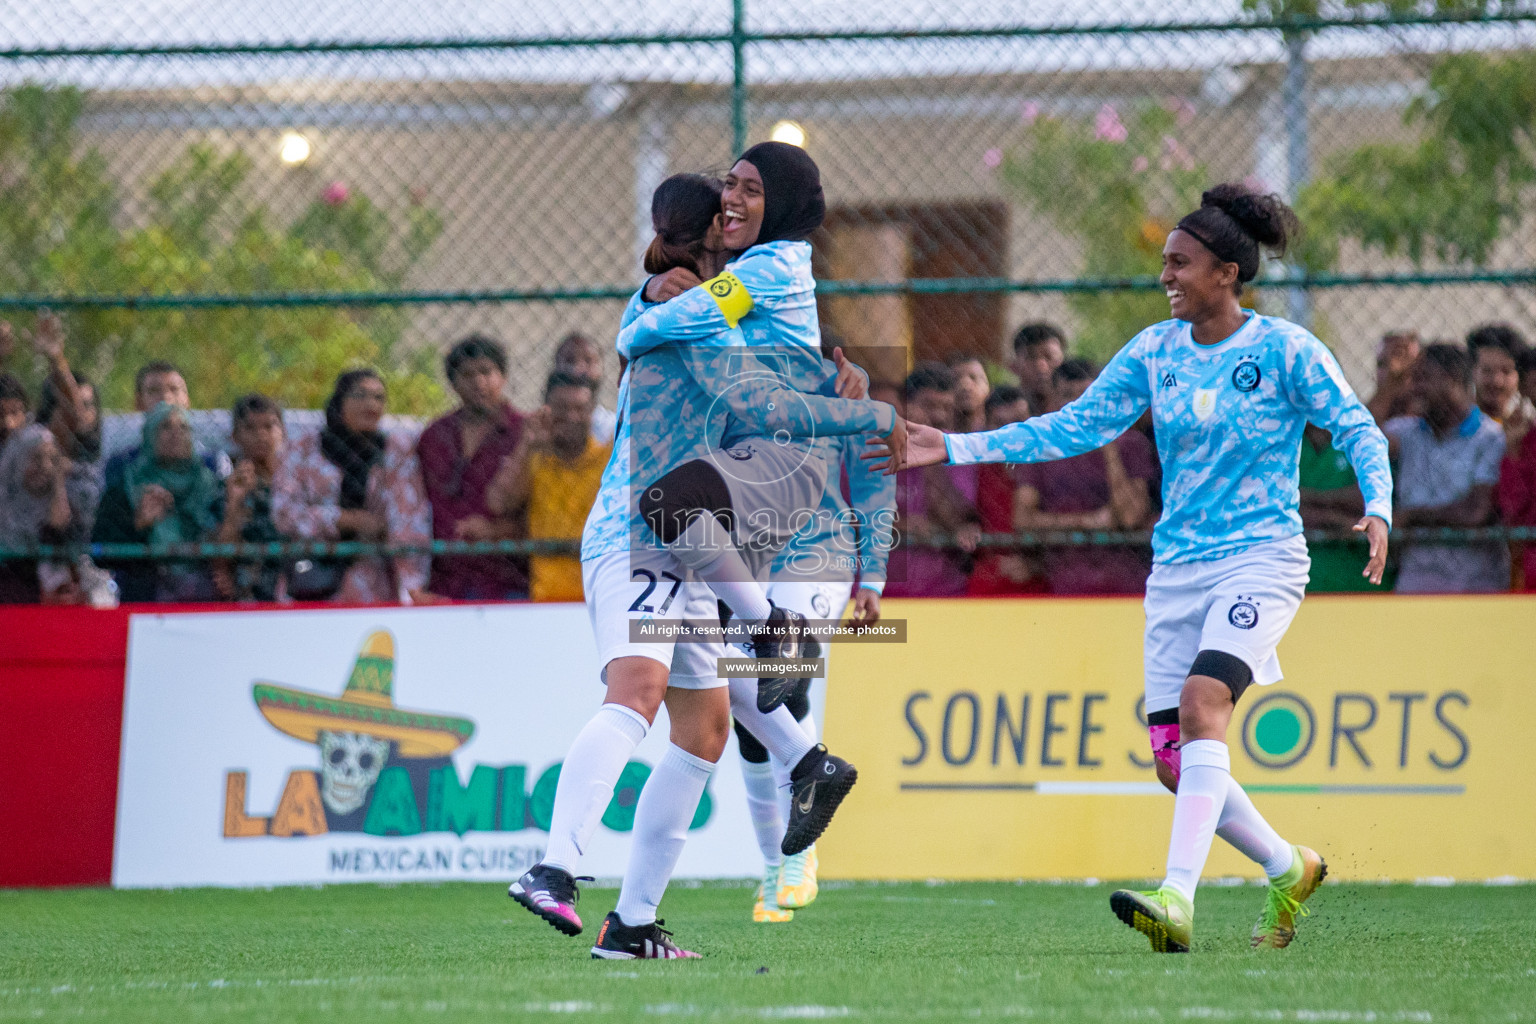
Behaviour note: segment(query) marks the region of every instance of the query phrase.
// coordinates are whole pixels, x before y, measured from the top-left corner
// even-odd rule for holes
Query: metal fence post
[[[1305,53],[1309,32],[1285,31],[1286,61],[1282,106],[1287,140],[1287,160],[1288,198],[1294,204],[1310,177],[1310,155],[1307,93],[1308,71]],[[1310,328],[1312,317],[1311,295],[1303,286],[1292,286],[1287,291],[1287,316],[1292,322]]]
[[[733,0],[733,16],[731,38],[733,73],[731,108],[733,157],[745,150],[747,137],[747,94],[745,61],[746,51],[745,0]]]

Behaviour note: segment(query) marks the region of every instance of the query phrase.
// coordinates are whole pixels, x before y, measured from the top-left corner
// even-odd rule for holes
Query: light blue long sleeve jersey
[[[872,468],[875,464],[860,457],[868,450],[864,437],[852,435],[826,439],[827,484],[820,504],[802,528],[798,528],[772,566],[770,580],[790,580],[812,578],[823,580],[851,580],[857,575],[861,586],[883,593],[896,516],[896,477]],[[844,499],[841,467],[847,470],[848,498]]]
[[[787,435],[793,438],[828,438],[843,434],[889,433],[896,413],[887,403],[831,398],[829,374],[821,359],[812,298],[810,333],[818,347],[807,356],[803,340],[765,350],[747,343],[748,333],[771,339],[777,334],[752,322],[773,315],[775,301],[786,302],[790,295],[774,278],[777,255],[769,251],[753,263],[743,257],[744,273],[725,282],[740,290],[720,301],[702,286],[661,305],[647,304],[638,292],[625,310],[618,348],[631,359],[619,389],[620,418],[613,451],[583,533],[582,559],[658,542],[638,512],[638,490],[688,461],[699,459],[736,437]],[[808,278],[809,246],[803,260]],[[768,302],[755,302],[760,292]]]
[[[1297,470],[1304,423],[1310,421],[1332,432],[1333,444],[1349,457],[1365,499],[1365,511],[1391,524],[1392,484],[1386,439],[1345,379],[1333,355],[1309,331],[1282,319],[1251,313],[1243,326],[1225,341],[1204,347],[1193,342],[1190,323],[1172,319],[1145,329],[1124,347],[1080,398],[1057,412],[988,432],[947,436],[946,443],[952,463],[1035,462],[1065,458],[1102,447],[1124,432],[1150,405],[1163,472],[1163,514],[1153,532],[1154,562],[1177,563],[1217,559],[1257,544],[1301,534]]]

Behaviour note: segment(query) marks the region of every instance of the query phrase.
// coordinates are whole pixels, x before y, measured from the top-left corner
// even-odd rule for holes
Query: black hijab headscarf
[[[782,240],[804,240],[824,221],[826,206],[817,165],[803,149],[785,143],[770,141],[752,146],[737,159],[753,164],[763,180],[765,202],[763,222],[755,245]]]
[[[325,409],[325,425],[319,436],[322,454],[341,470],[342,476],[339,506],[344,509],[359,509],[365,506],[369,476],[373,466],[380,460],[386,443],[383,432],[359,432],[348,429],[343,420],[341,409],[344,400],[358,382],[365,379],[383,380],[375,370],[363,368],[346,372],[340,375]]]

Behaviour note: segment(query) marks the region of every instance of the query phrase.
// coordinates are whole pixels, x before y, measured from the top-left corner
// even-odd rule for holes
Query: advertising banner
[[[115,886],[257,885],[463,879],[510,881],[542,856],[560,762],[575,735],[599,705],[603,694],[586,610],[578,604],[135,615],[130,624],[113,877]],[[684,877],[746,877],[759,871],[733,740],[700,805],[677,874]],[[623,774],[582,869],[601,878],[623,874],[638,791],[666,748],[668,732],[664,710]]]
[[[861,781],[821,845],[823,874],[851,878],[1151,878],[1163,872],[1174,799],[1155,779],[1142,709],[1142,608],[1137,599],[1049,601],[889,601],[884,614],[908,621],[907,644],[840,646],[829,682],[826,727],[830,745],[859,766]],[[1322,851],[1334,877],[1379,880],[1536,878],[1536,773],[1528,757],[1536,727],[1536,599],[1520,596],[1429,598],[1309,597],[1279,651],[1285,678],[1271,687],[1252,686],[1237,705],[1228,735],[1233,773],[1284,838]],[[1255,876],[1256,868],[1218,838],[1206,873],[1215,876]]]

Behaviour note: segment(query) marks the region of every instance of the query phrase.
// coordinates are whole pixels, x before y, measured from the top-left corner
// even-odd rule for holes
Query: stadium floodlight
[[[311,157],[312,149],[310,141],[302,134],[296,131],[285,131],[281,137],[279,149],[279,157],[283,164],[296,167],[305,163]]]
[[[806,134],[804,128],[796,122],[791,120],[783,120],[776,123],[771,130],[770,137],[773,141],[786,143],[803,149],[806,141]]]

